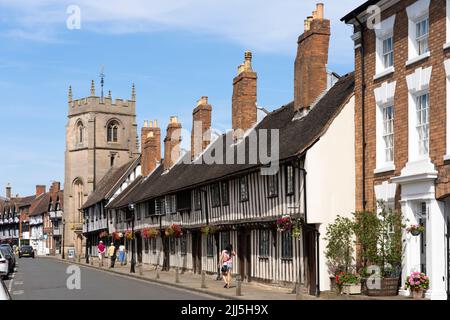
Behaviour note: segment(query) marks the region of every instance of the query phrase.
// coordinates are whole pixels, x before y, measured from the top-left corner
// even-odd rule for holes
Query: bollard
[[[241,282],[241,278],[242,277],[238,276],[236,278],[236,296],[242,296],[241,286],[242,280]]]
[[[156,272],[156,279],[160,279],[159,270],[157,267]]]
[[[300,300],[302,299],[301,296],[302,286],[301,284],[297,282],[296,285],[296,289],[295,287],[296,293],[295,291],[296,295],[296,300]]]
[[[91,256],[90,261],[90,265],[92,265],[93,267],[94,263],[94,260]]]
[[[142,264],[143,263],[139,264],[139,275],[142,276],[143,274],[143,268]]]
[[[179,269],[180,268],[176,267],[175,274],[175,281],[176,283],[180,283],[179,274]]]
[[[201,278],[201,288],[205,288],[205,289],[207,288],[206,283],[206,275],[205,271],[202,271]]]

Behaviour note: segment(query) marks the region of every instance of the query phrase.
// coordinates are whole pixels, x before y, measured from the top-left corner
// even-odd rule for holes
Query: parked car
[[[1,278],[0,281],[0,300],[12,300],[12,299],[8,290],[5,284]]]
[[[22,245],[19,251],[19,258],[26,257],[30,257],[35,258],[35,255],[33,247],[28,245],[24,245],[23,247]]]
[[[10,270],[9,265],[9,260],[4,256],[2,251],[0,251],[0,278],[5,278],[9,277]]]
[[[15,257],[10,250],[6,247],[4,247],[0,246],[0,250],[3,256],[6,260],[8,260],[9,265],[8,267],[9,269],[9,273],[13,273],[15,268]]]
[[[8,244],[2,244],[1,246],[0,244],[0,249],[3,248],[5,248],[10,252],[12,259],[13,266],[11,267],[15,268],[16,264],[16,258],[15,253],[12,247]]]

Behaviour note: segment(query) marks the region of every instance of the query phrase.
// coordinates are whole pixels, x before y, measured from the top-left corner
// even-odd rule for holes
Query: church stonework
[[[64,251],[67,259],[70,249],[75,250],[75,258],[81,259],[85,252],[85,245],[82,234],[83,226],[83,215],[80,209],[98,183],[112,166],[116,167],[121,166],[139,154],[136,117],[135,96],[135,90],[133,84],[131,100],[118,99],[112,100],[110,91],[107,97],[102,98],[95,95],[94,81],[92,81],[90,96],[76,100],[72,100],[72,90],[69,86],[68,103],[68,121],[66,127],[65,172],[65,187],[64,198],[65,210],[64,215],[65,222]]]

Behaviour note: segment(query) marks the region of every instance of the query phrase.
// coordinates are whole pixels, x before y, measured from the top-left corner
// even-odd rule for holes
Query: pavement
[[[320,297],[303,294],[292,293],[292,288],[278,287],[255,282],[245,283],[240,283],[240,291],[234,278],[230,289],[223,288],[224,282],[216,280],[217,275],[206,275],[202,287],[202,276],[191,272],[180,272],[177,278],[175,271],[156,271],[154,266],[146,265],[136,267],[136,273],[130,273],[130,264],[123,266],[118,264],[113,268],[109,268],[109,260],[105,259],[104,267],[99,267],[97,259],[89,264],[72,260],[64,260],[57,256],[47,256],[34,259],[20,258],[18,269],[11,280],[4,281],[10,290],[13,299],[64,299],[75,300],[80,299],[89,300],[94,299],[121,300],[125,299],[136,300],[193,300],[226,299],[237,300],[398,300],[411,299],[403,296],[387,297],[369,297],[361,295],[338,295],[333,292],[322,292]],[[80,288],[71,290],[67,287],[77,287],[78,283]],[[79,284],[75,277],[79,271]]]

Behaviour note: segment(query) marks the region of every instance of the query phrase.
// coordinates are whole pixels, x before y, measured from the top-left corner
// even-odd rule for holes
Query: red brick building
[[[356,205],[358,209],[375,210],[378,200],[383,200],[389,206],[401,209],[406,225],[423,224],[426,231],[416,238],[405,232],[404,237],[405,249],[402,274],[402,281],[412,271],[424,271],[431,277],[431,286],[426,295],[433,299],[446,299],[449,289],[448,232],[450,205],[450,185],[448,181],[450,164],[450,61],[450,0],[424,0],[376,1],[372,0],[365,3],[343,18],[346,23],[354,25],[355,59],[355,88],[356,110],[355,115],[356,137]]]

